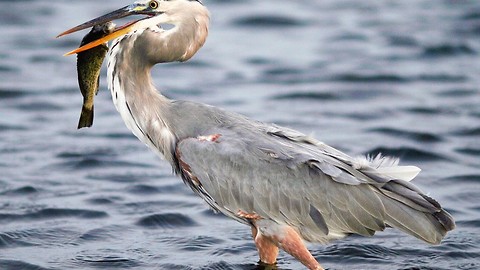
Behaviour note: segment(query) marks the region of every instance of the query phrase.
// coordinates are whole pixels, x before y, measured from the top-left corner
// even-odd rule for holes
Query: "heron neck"
[[[172,102],[161,94],[153,85],[150,72],[153,65],[159,63],[188,60],[204,45],[208,32],[209,15],[205,9],[196,14],[184,19],[172,29],[166,31],[156,28],[149,28],[133,32],[114,41],[109,53],[108,68],[108,82],[114,104],[121,115],[128,128],[143,142],[173,164],[174,148],[177,140],[175,126],[172,122],[176,117],[171,109]]]
[[[108,64],[108,73],[107,77],[110,91],[111,91],[113,103],[120,114],[126,125],[133,133],[137,137],[148,146],[168,161],[173,162],[173,151],[176,140],[171,129],[168,121],[169,111],[171,101],[160,93],[153,85],[151,77],[151,69],[152,65],[143,57],[136,58],[135,49],[135,42],[136,36],[132,35],[121,38],[114,41],[109,53]]]

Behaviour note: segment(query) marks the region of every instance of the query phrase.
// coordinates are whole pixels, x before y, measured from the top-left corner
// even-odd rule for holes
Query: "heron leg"
[[[297,259],[303,264],[310,269],[315,270],[324,270],[321,266],[311,254],[305,245],[304,241],[297,232],[293,228],[289,226],[285,226],[284,233],[283,237],[275,237],[278,242],[279,247]]]
[[[257,239],[259,234],[263,238],[268,239],[269,243],[274,245],[280,248],[297,259],[309,269],[314,270],[323,270],[322,266],[321,266],[311,254],[305,245],[303,240],[297,231],[293,228],[287,225],[283,225],[277,224],[274,225],[270,223],[266,226],[261,225],[257,228],[261,231],[256,233],[258,235],[254,238]],[[258,249],[258,243],[257,246]],[[260,247],[259,250],[260,253]]]
[[[253,226],[251,227],[252,231],[252,235],[254,239],[260,258],[260,262],[267,264],[275,264],[278,255],[279,249],[271,239],[262,235],[263,234],[259,233],[256,227]]]

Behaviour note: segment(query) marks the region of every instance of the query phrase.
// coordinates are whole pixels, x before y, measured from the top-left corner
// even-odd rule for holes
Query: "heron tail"
[[[426,195],[413,185],[408,182],[401,180],[390,180],[379,190],[385,196],[380,196],[385,209],[386,215],[385,220],[388,225],[394,227],[431,244],[439,244],[447,232],[455,228],[455,223],[452,216],[442,208],[440,204],[435,200]]]

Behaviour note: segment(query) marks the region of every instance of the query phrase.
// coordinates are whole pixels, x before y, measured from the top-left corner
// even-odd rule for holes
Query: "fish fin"
[[[84,107],[83,105],[79,121],[78,126],[77,128],[80,129],[86,127],[90,127],[93,125],[93,121],[94,115],[93,104],[91,108]]]

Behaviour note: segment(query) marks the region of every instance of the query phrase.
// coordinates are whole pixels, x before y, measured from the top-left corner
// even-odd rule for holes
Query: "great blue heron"
[[[208,34],[209,12],[199,0],[152,0],[137,2],[68,30],[63,35],[130,15],[145,15],[145,17],[118,28],[108,36],[71,52],[76,53],[113,39],[108,58],[108,84],[115,105],[129,129],[145,144],[167,160],[187,185],[214,209],[240,222],[251,226],[253,238],[259,253],[260,261],[267,264],[275,264],[279,247],[293,256],[310,269],[323,269],[304,245],[304,241],[325,243],[353,233],[368,236],[391,226],[431,244],[439,244],[446,233],[455,227],[453,218],[435,201],[409,182],[420,170],[412,166],[398,166],[396,159],[384,157],[369,159],[353,158],[319,141],[293,130],[252,120],[241,115],[203,104],[167,99],[156,90],[152,83],[150,70],[157,63],[189,60],[203,45]],[[175,25],[169,29],[162,29],[161,24]]]

